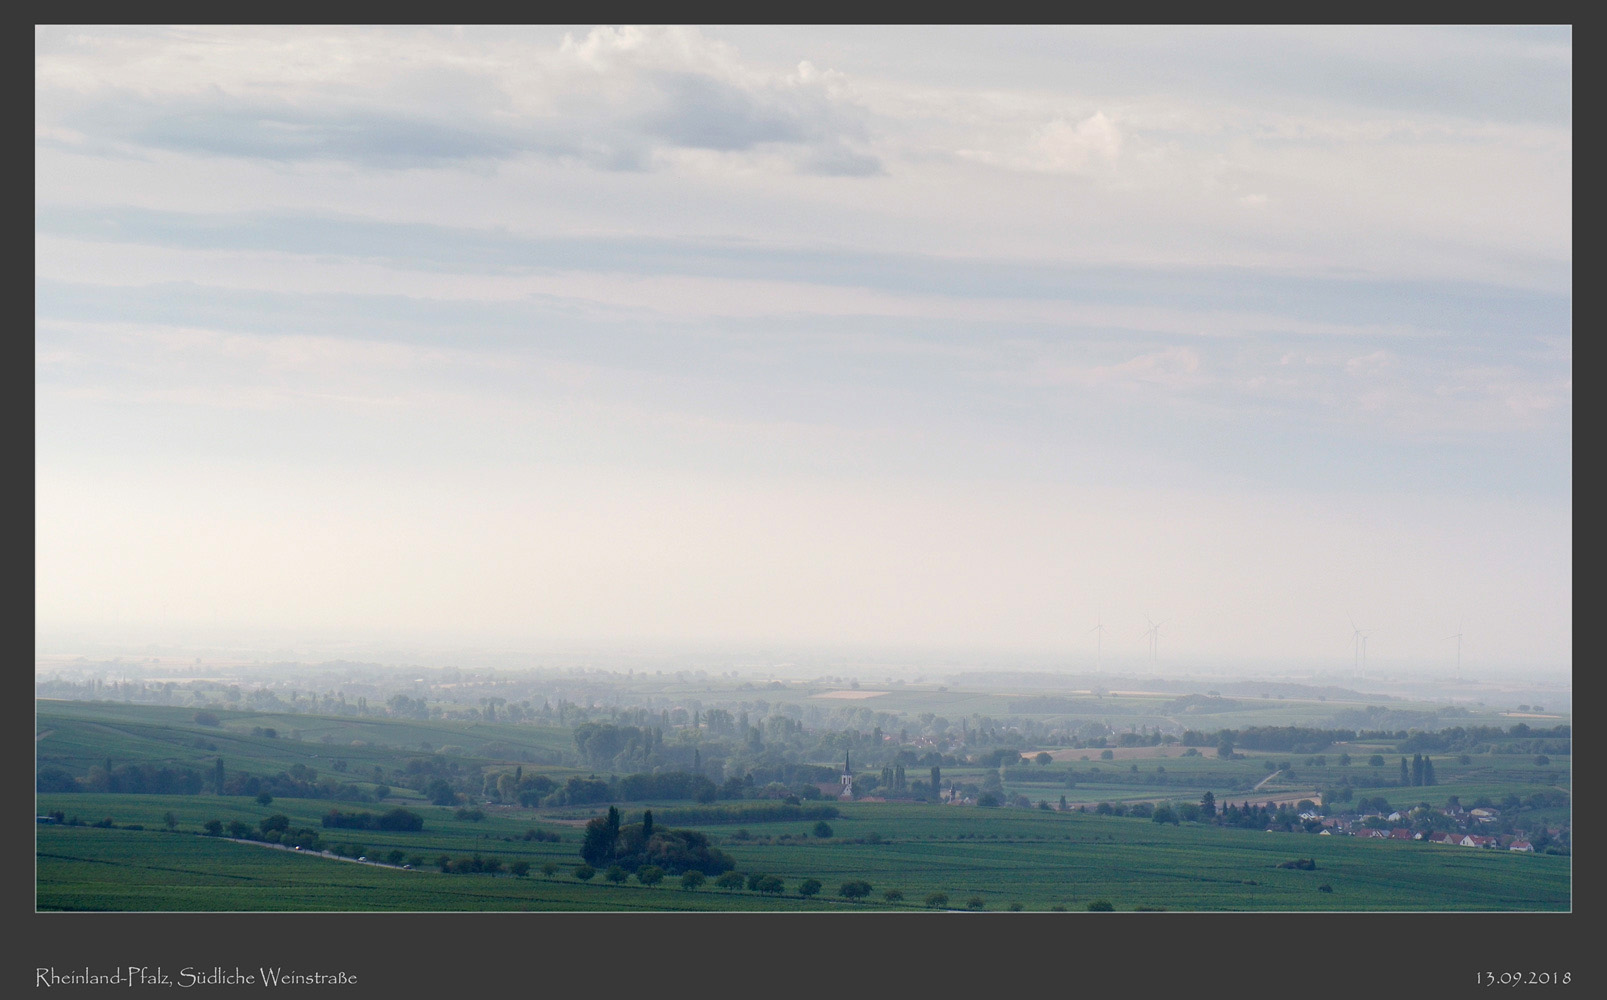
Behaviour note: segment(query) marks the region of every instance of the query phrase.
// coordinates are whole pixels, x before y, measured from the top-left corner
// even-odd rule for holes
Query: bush
[[[924,904],[930,908],[945,908],[948,904],[949,898],[946,894],[939,892],[934,892],[925,897]]]
[[[883,893],[885,900],[891,903],[895,903],[904,900],[904,895],[900,890],[894,889],[889,889]]]
[[[575,878],[584,881],[591,879],[597,872],[590,865],[582,864],[573,869],[573,874]]]
[[[833,833],[832,827],[823,821],[815,823],[813,830],[814,837],[821,838],[828,838],[832,837]]]
[[[1009,911],[1014,912],[1021,912],[1024,908],[1024,904],[1017,902],[1011,902],[1008,906]]]
[[[1101,899],[1090,902],[1087,906],[1087,910],[1093,912],[1107,912],[1114,911],[1114,906],[1110,901]]]
[[[986,904],[985,900],[978,896],[973,896],[967,900],[967,908],[974,910],[981,910],[985,908]]]
[[[544,876],[550,878],[556,875],[559,870],[559,865],[550,861],[543,864],[541,870]]]

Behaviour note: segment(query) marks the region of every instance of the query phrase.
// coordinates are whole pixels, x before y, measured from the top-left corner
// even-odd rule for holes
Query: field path
[[[294,847],[254,840],[223,837],[231,842],[287,851],[310,857],[316,857],[380,867],[387,867],[399,870],[417,871],[421,869],[412,868],[371,860],[362,860],[341,856],[328,851],[313,851],[301,850]]]

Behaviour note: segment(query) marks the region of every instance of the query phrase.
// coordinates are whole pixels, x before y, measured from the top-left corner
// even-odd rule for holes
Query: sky
[[[1434,672],[1465,671],[1571,670],[1571,29],[1527,28],[39,27],[35,31],[35,338],[36,646],[61,651],[86,634],[175,643],[228,634],[583,647],[765,643],[990,650],[1172,671],[1205,661],[1355,666],[1360,629],[1371,668]]]

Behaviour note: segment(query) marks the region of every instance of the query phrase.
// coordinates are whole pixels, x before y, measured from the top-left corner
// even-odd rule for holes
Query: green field
[[[325,831],[328,840],[360,839],[371,856],[393,849],[424,857],[481,855],[532,862],[532,876],[447,875],[361,864],[195,835],[203,817],[253,821],[278,810],[297,823],[315,823],[328,803],[277,799],[271,806],[210,796],[42,795],[40,808],[96,808],[119,825],[144,825],[144,830],[43,826],[38,830],[38,905],[40,909],[318,910],[627,909],[920,909],[931,892],[948,894],[950,908],[963,908],[975,896],[989,909],[1082,909],[1094,899],[1109,899],[1119,910],[1147,906],[1178,910],[1567,910],[1570,906],[1570,858],[1427,845],[1157,824],[1144,820],[1069,813],[876,803],[845,803],[828,839],[813,837],[809,822],[749,823],[745,840],[728,824],[702,825],[737,862],[737,871],[773,874],[787,882],[783,897],[705,887],[685,892],[669,880],[657,887],[576,881],[568,872],[578,863],[578,830],[541,822],[535,810],[509,810],[477,823],[454,820],[450,809],[427,809],[424,832]],[[799,898],[796,885],[807,877],[821,880],[828,898],[844,880],[863,879],[875,888],[868,902]],[[559,844],[519,839],[531,826],[564,830]],[[1278,868],[1282,862],[1309,856],[1318,866],[1312,871]],[[563,866],[553,880],[538,874],[546,860]],[[889,888],[903,892],[903,902],[892,907],[880,895]],[[178,817],[178,833],[161,829],[167,810]]]
[[[657,886],[576,880],[582,823],[603,805],[538,808],[485,804],[478,822],[392,782],[384,802],[278,796],[266,805],[247,795],[50,792],[37,795],[37,811],[82,823],[37,826],[37,908],[44,910],[665,910],[924,909],[929,894],[945,894],[948,908],[1082,909],[1103,898],[1119,909],[1154,908],[1189,911],[1570,910],[1570,857],[1221,827],[1049,810],[886,802],[832,802],[831,836],[815,836],[813,820],[693,823],[736,861],[737,872],[776,875],[786,884],[780,896],[705,886],[683,891],[673,875]],[[223,712],[220,726],[202,725],[191,708],[40,701],[36,719],[36,763],[83,775],[111,760],[207,770],[221,757],[230,773],[271,775],[301,763],[366,791],[421,754],[475,774],[519,767],[560,780],[585,771],[560,763],[573,743],[568,728],[464,721],[422,721]],[[1302,754],[1161,756],[1159,748],[1120,748],[1106,761],[1097,749],[1070,751],[1048,765],[1030,763],[1004,768],[1006,794],[1054,804],[1166,799],[1192,803],[1212,789],[1219,802],[1262,801],[1349,775],[1358,795],[1379,795],[1400,808],[1459,796],[1464,804],[1571,788],[1571,757],[1508,754],[1432,755],[1437,785],[1392,788],[1400,754],[1361,743],[1327,749],[1321,767]],[[410,871],[201,835],[208,820],[256,825],[273,813],[320,832],[327,845],[355,846],[376,859],[398,850],[417,867]],[[424,818],[420,832],[324,829],[320,821],[331,809],[380,813],[401,804]],[[529,863],[530,876],[440,873],[434,862],[441,855]],[[693,802],[622,803],[629,823],[649,807],[664,816]],[[871,883],[874,892],[860,903],[836,897],[838,886],[854,878]],[[999,768],[945,767],[945,777],[978,784]],[[1535,823],[1567,823],[1567,805],[1529,813]],[[809,900],[796,891],[810,877],[825,887]],[[1295,772],[1250,790],[1286,761]],[[1315,860],[1314,871],[1278,867],[1298,857]],[[1386,758],[1382,769],[1365,763],[1375,750]],[[525,837],[532,829],[557,841]]]

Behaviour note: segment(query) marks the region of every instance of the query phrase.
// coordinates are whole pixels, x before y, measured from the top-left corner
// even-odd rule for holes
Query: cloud
[[[199,86],[193,72],[147,77],[135,65],[85,84],[64,71],[65,56],[43,56],[36,76],[42,93],[39,142],[101,154],[111,142],[127,156],[144,149],[285,163],[327,161],[385,170],[493,163],[529,155],[557,158],[607,170],[641,170],[672,162],[657,154],[684,149],[736,154],[780,150],[789,170],[859,177],[880,172],[880,162],[866,147],[865,113],[853,101],[841,75],[802,62],[795,73],[762,74],[744,68],[733,50],[690,29],[598,28],[579,41],[567,35],[556,49],[491,50],[473,59],[448,46],[407,51],[411,59],[386,61],[384,48],[363,34],[300,40],[337,67],[315,76],[259,54],[262,71],[277,74],[280,86],[264,88],[260,78],[213,66],[211,79]],[[168,59],[195,46],[197,40],[182,35],[161,40],[156,50]],[[249,33],[229,40],[250,51]],[[354,67],[374,68],[374,78],[356,76]]]
[[[999,149],[962,149],[957,152],[963,158],[1014,170],[1053,173],[1081,173],[1095,167],[1112,167],[1121,155],[1124,138],[1116,123],[1101,110],[1076,123],[1059,117],[1039,127],[1024,141],[1018,140]]]

